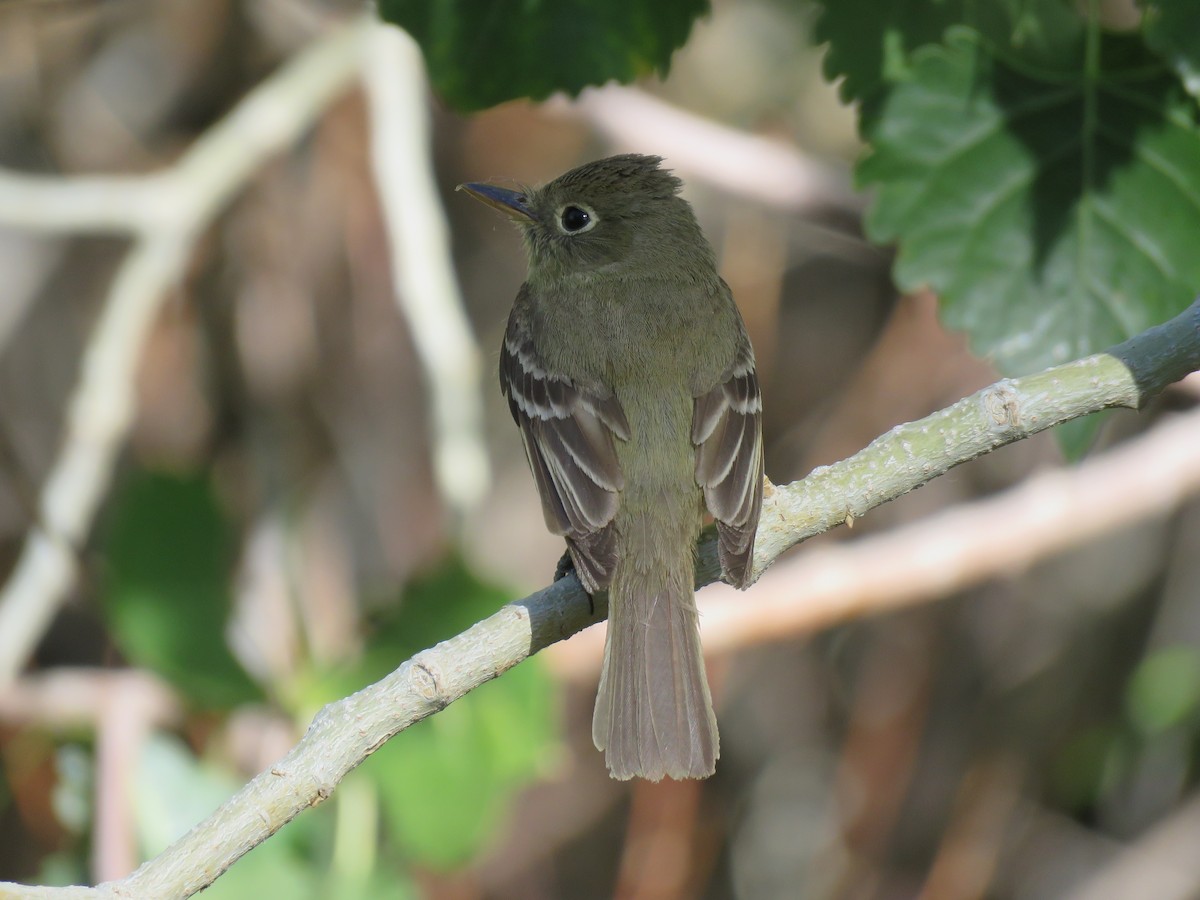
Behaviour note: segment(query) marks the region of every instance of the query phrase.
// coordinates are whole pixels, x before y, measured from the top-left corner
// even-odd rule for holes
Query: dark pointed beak
[[[506,214],[520,223],[528,223],[537,221],[537,217],[529,206],[527,196],[523,193],[484,183],[465,183],[457,186],[456,190],[465,191],[476,199]]]

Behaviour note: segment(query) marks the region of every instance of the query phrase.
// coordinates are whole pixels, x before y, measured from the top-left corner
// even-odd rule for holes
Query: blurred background
[[[425,339],[393,276],[395,233],[419,206],[384,208],[372,97],[333,52],[312,65],[278,115],[313,122],[226,187],[152,300],[144,339],[112,346],[134,375],[128,439],[115,416],[116,459],[99,467],[96,511],[55,545],[76,570],[70,587],[50,600],[20,676],[0,682],[0,879],[59,884],[122,877],[289,750],[319,707],[383,676],[410,655],[548,583],[563,546],[549,534],[494,372],[506,313],[526,270],[518,234],[503,218],[453,190],[463,180],[541,183],[586,160],[632,150],[662,154],[681,177],[748,323],[764,392],[767,475],[782,484],[851,454],[891,427],[946,406],[998,377],[937,322],[934,298],[894,294],[888,252],[865,243],[849,169],[860,152],[853,115],[822,76],[810,3],[718,0],[662,81],[587,92],[579,102],[513,103],[464,118],[428,97],[434,178],[474,349],[461,357],[468,398],[477,361],[483,411],[464,420],[470,471],[448,470]],[[1200,896],[1195,787],[1200,710],[1200,505],[1194,497],[1050,556],[1031,549],[1018,566],[922,592],[901,609],[756,628],[756,638],[723,643],[710,668],[723,744],[717,775],[704,783],[613,783],[589,739],[600,639],[591,633],[549,650],[387,744],[333,794],[233,867],[205,896],[508,898],[605,897],[1015,898]],[[296,0],[1,0],[0,5],[0,164],[11,174],[142,177],[177,164],[242,101],[353,20],[355,4]],[[45,203],[18,210],[20,179],[0,181],[0,355],[0,573],[11,579],[33,529],[57,533],[40,493],[68,445],[100,441],[73,401],[113,360],[92,352],[140,241],[106,219],[166,220],[191,208],[175,193],[88,194],[96,184],[65,183],[91,222],[72,232]],[[1063,464],[1053,435],[1043,434],[964,466],[853,524],[793,550],[795,557],[913,527],[939,511],[998,495]],[[1130,441],[1200,403],[1195,387],[1177,387],[1150,411],[1110,417],[1095,454]],[[770,590],[803,604],[807,585],[776,578]],[[433,304],[457,304],[453,290],[429,291]],[[412,228],[437,237],[442,223],[420,219]],[[752,617],[755,590],[736,599]]]

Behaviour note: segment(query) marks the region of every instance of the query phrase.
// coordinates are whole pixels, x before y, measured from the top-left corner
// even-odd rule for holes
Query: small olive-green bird
[[[604,662],[593,719],[593,737],[614,778],[707,777],[714,772],[720,741],[703,664],[694,593],[694,548],[707,510],[716,519],[724,578],[739,588],[749,584],[763,485],[760,394],[751,345],[729,288],[717,273],[715,257],[688,203],[678,195],[682,184],[652,156],[622,155],[582,165],[540,188],[516,191],[488,184],[462,184],[471,195],[511,216],[524,232],[530,270],[510,314],[500,356],[500,382],[521,435],[550,531],[564,536],[579,579],[589,593],[609,590],[609,619]]]

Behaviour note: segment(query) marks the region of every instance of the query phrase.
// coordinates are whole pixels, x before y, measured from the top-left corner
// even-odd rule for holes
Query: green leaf
[[[205,476],[181,476],[141,472],[132,476],[113,500],[102,549],[107,565],[102,601],[109,624],[124,655],[132,662],[158,672],[198,704],[221,708],[261,697],[261,693],[230,652],[224,636],[231,603],[230,586],[232,564],[233,534],[217,503]]]
[[[406,585],[402,596],[381,609],[370,626],[364,662],[335,676],[340,681],[337,686],[314,699],[319,705],[358,689],[364,680],[372,682],[382,678],[411,656],[461,632],[494,613],[513,598],[513,592],[479,579],[458,554],[451,554],[437,566],[415,577]]]
[[[575,94],[583,88],[615,79],[624,83],[654,71],[666,74],[673,51],[685,42],[695,19],[709,10],[706,0],[440,0],[379,0],[380,17],[407,30],[421,45],[435,89],[449,104],[461,110],[477,110],[522,96],[540,100],[559,90]]]
[[[1141,734],[1151,737],[1175,727],[1196,716],[1200,709],[1200,650],[1192,646],[1178,646],[1161,649],[1146,657],[1138,667],[1130,681],[1127,694],[1127,711],[1131,721]]]
[[[1127,39],[1106,39],[1099,58],[1113,63],[1089,75],[1086,65],[1069,78],[1030,67],[1020,73],[994,58],[976,33],[956,28],[945,47],[927,47],[914,58],[912,79],[893,89],[874,131],[874,152],[859,165],[859,180],[879,189],[867,226],[873,240],[900,242],[895,278],[906,291],[928,286],[940,296],[947,325],[967,332],[976,351],[988,356],[1006,373],[1028,372],[1103,349],[1179,312],[1200,287],[1200,253],[1195,253],[1195,235],[1200,233],[1200,137],[1195,128],[1195,106],[1174,80]]]
[[[556,741],[558,728],[552,682],[536,660],[529,660],[391,740],[367,761],[361,770],[377,783],[383,802],[385,821],[406,855],[423,865],[444,870],[456,867],[475,857],[499,825],[513,795],[539,772]],[[380,628],[371,641],[362,680],[377,679],[420,650],[461,631],[495,611],[512,595],[477,579],[459,559],[452,559],[437,571],[410,585],[395,617]]]
[[[424,866],[445,870],[459,867],[476,856],[499,827],[514,794],[536,776],[554,743],[555,731],[550,680],[535,661],[529,661],[391,740],[363,766],[378,784],[384,803],[385,819],[404,854]]]
[[[1157,0],[1148,5],[1145,35],[1147,44],[1176,71],[1187,89],[1192,95],[1200,97],[1200,17],[1197,13],[1196,0]]]

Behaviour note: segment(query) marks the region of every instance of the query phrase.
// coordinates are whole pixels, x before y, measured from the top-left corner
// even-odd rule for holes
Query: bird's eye
[[[562,229],[565,233],[572,234],[586,230],[594,224],[593,216],[587,211],[577,206],[566,206],[562,211],[560,219]]]

